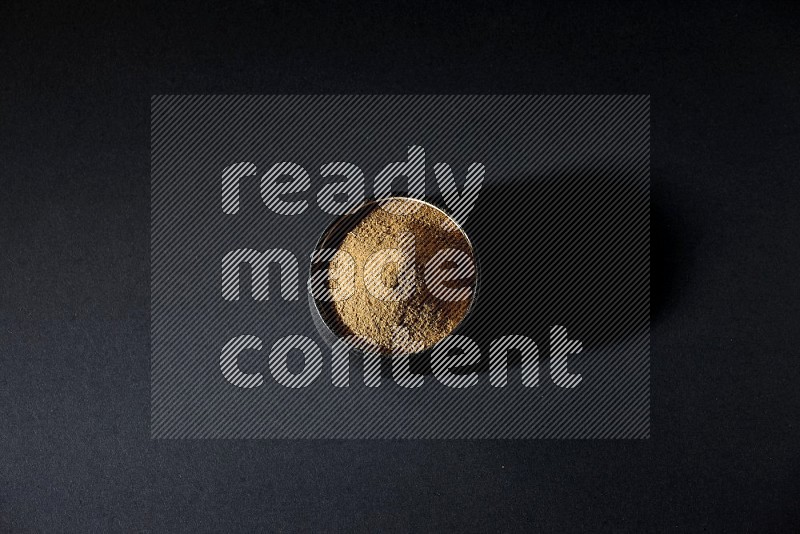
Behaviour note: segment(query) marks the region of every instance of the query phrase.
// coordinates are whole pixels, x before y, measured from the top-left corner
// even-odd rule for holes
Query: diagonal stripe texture
[[[649,97],[622,95],[526,96],[215,96],[153,96],[151,104],[151,433],[154,438],[518,439],[543,438],[649,438]],[[350,349],[350,344],[321,335],[307,295],[311,255],[321,233],[337,218],[368,200],[394,194],[425,198],[450,212],[469,237],[477,255],[478,289],[473,309],[455,334],[425,353],[392,356]]]

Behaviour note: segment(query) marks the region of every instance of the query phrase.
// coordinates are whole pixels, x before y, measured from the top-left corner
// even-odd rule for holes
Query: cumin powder
[[[343,239],[329,266],[332,289],[346,262],[341,253],[348,253],[355,263],[355,284],[353,294],[344,300],[337,300],[334,304],[337,316],[347,333],[369,340],[383,352],[394,350],[413,352],[429,348],[452,332],[465,316],[474,298],[475,274],[467,278],[448,282],[448,287],[468,287],[466,299],[453,301],[443,300],[432,294],[426,285],[425,266],[436,253],[444,249],[455,249],[464,252],[474,264],[473,250],[465,234],[447,214],[429,204],[413,199],[395,198],[388,201],[385,205],[366,214]],[[414,289],[409,298],[401,300],[384,300],[377,298],[369,291],[365,282],[365,264],[377,251],[400,248],[409,234],[413,235],[414,253]],[[398,263],[385,263],[380,275],[382,283],[388,288],[396,287],[400,281]],[[401,338],[396,337],[398,331],[402,332]]]

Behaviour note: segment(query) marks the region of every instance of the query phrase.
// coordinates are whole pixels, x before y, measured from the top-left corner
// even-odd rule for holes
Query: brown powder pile
[[[455,301],[442,300],[431,293],[425,282],[425,264],[441,249],[456,249],[462,251],[474,262],[472,247],[464,234],[445,213],[426,203],[411,199],[392,199],[382,208],[370,212],[347,234],[330,264],[330,275],[332,289],[336,287],[336,278],[345,271],[344,251],[355,260],[355,286],[353,294],[345,300],[338,300],[334,304],[337,315],[347,332],[374,342],[384,352],[391,351],[395,334],[404,328],[408,336],[401,343],[396,336],[394,348],[404,352],[403,346],[416,349],[407,352],[427,349],[451,333],[465,316],[474,297],[475,277],[444,283],[449,288],[467,287],[472,290],[467,299]],[[367,288],[365,281],[365,264],[378,250],[402,248],[401,236],[414,237],[414,291],[407,300],[383,300],[375,297]],[[381,273],[382,282],[387,288],[398,287],[398,263],[386,263]]]

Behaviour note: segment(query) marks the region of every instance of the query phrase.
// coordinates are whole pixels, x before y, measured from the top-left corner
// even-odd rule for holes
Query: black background
[[[179,6],[11,2],[0,7],[0,165],[0,297],[0,531],[441,530],[789,530],[798,520],[798,295],[800,168],[800,17],[790,4],[730,5],[723,10],[699,3],[625,6],[615,4],[524,6],[329,4],[259,3],[242,7],[195,2]],[[149,439],[149,96],[164,93],[601,93],[652,94],[652,438],[639,441],[156,441]]]

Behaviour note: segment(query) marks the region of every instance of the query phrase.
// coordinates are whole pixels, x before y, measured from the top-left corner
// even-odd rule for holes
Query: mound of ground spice
[[[426,285],[425,266],[436,253],[444,249],[455,249],[463,252],[474,263],[473,250],[465,234],[444,212],[427,203],[411,199],[395,198],[364,216],[344,238],[329,266],[332,286],[350,260],[342,256],[345,252],[355,261],[355,287],[349,298],[334,301],[335,311],[347,334],[359,336],[372,342],[382,351],[415,352],[429,348],[452,332],[465,316],[474,298],[476,275],[449,282],[453,288],[468,288],[462,300],[448,301],[435,296]],[[409,233],[413,237],[414,253],[414,290],[407,299],[389,300],[377,298],[365,279],[365,265],[376,252],[387,249],[398,249],[407,245]],[[401,273],[397,262],[387,262],[380,273],[381,281],[386,288],[397,287],[400,283],[399,274],[407,274],[407,270]]]

